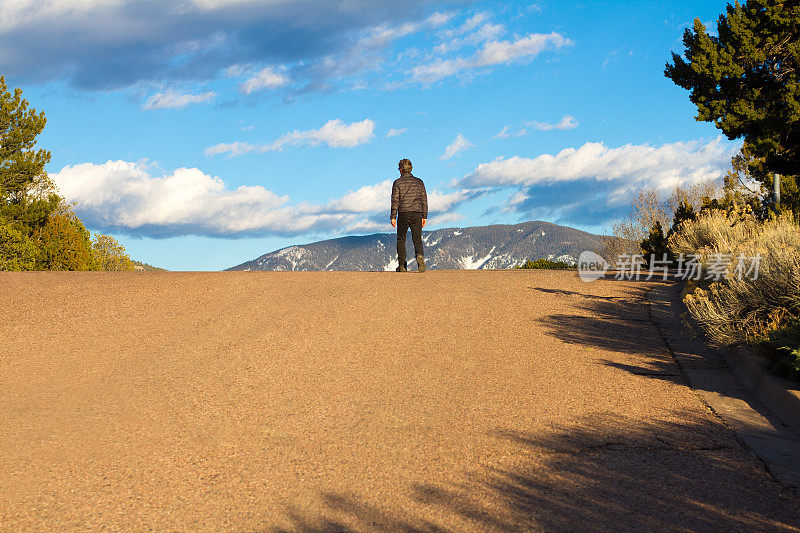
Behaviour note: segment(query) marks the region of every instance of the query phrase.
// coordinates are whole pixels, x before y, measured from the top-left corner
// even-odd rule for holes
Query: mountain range
[[[460,228],[449,228],[423,232],[426,266],[430,269],[499,269],[510,268],[531,259],[544,258],[572,263],[576,262],[579,255],[584,250],[599,251],[602,245],[600,236],[568,227],[541,221],[532,221],[514,225],[495,225]],[[380,233],[371,235],[343,237],[283,248],[227,269],[231,271],[323,271],[327,270],[390,271],[398,267],[395,233]],[[410,270],[415,265],[412,241],[409,233],[406,244]]]

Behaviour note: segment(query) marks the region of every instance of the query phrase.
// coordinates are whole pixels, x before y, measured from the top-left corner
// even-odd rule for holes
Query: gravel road
[[[0,273],[0,530],[96,530],[333,531],[476,531],[647,529],[798,530],[800,506],[686,385],[649,316],[642,296],[652,284],[606,280],[583,284],[572,271],[430,271],[424,274],[368,272],[281,273],[263,272],[175,273]]]

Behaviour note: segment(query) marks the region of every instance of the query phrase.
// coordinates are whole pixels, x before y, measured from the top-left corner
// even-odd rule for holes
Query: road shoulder
[[[680,367],[688,383],[700,400],[726,424],[734,430],[743,444],[762,461],[771,475],[789,491],[800,494],[800,434],[800,425],[787,422],[787,414],[772,402],[770,395],[754,395],[754,382],[744,383],[734,371],[726,355],[708,346],[683,321],[681,315],[686,311],[680,299],[681,283],[657,285],[647,293],[650,318],[659,331],[668,349]],[[754,368],[748,368],[748,372],[755,372]]]

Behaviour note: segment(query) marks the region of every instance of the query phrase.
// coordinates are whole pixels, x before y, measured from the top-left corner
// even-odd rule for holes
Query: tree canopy
[[[22,98],[22,91],[18,88],[11,94],[4,78],[0,75],[0,270],[133,270],[133,265],[122,246],[110,236],[97,235],[93,244],[89,232],[64,199],[58,195],[55,186],[46,173],[45,166],[50,161],[50,152],[36,148],[36,138],[42,131],[46,123],[45,114],[29,108],[28,102]]]
[[[712,122],[730,139],[743,138],[754,158],[753,165],[754,176],[766,186],[771,185],[771,173],[781,173],[783,183],[791,190],[797,190],[797,179],[800,172],[800,18],[800,4],[795,0],[749,0],[743,4],[730,5],[717,21],[717,36],[711,35],[699,19],[695,19],[693,28],[684,32],[685,58],[673,52],[672,63],[666,64],[665,75],[681,87],[690,91],[690,99],[698,108],[697,120]]]
[[[41,133],[46,123],[44,112],[37,113],[35,109],[28,109],[28,102],[22,98],[22,90],[17,87],[12,95],[8,90],[4,77],[0,76],[0,195],[10,203],[19,203],[31,186],[44,172],[44,166],[50,159],[50,153],[44,149],[35,150],[36,136]]]
[[[92,241],[92,248],[97,266],[100,270],[109,271],[134,271],[134,264],[126,253],[124,247],[109,235],[97,234]]]

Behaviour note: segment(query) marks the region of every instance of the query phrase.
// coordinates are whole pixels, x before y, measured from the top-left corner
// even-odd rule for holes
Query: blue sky
[[[721,176],[739,145],[726,139],[709,123],[698,123],[687,94],[662,75],[671,51],[682,52],[681,33],[696,18],[711,24],[724,10],[726,1],[669,2],[512,2],[340,0],[186,0],[170,2],[124,0],[1,0],[0,13],[0,73],[49,119],[38,145],[53,152],[48,171],[89,229],[115,235],[135,259],[174,270],[224,269],[284,246],[339,236],[388,231],[389,192],[399,159],[408,157],[430,193],[429,228],[545,220],[601,234],[628,212],[631,195],[641,186],[654,186],[667,193],[672,187]]]

